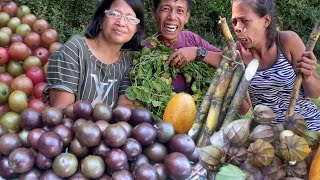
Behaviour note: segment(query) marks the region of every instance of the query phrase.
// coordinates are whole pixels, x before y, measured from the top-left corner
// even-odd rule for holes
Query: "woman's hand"
[[[179,68],[182,68],[190,62],[194,61],[196,59],[197,55],[197,47],[182,47],[184,48],[175,49],[170,55],[168,59],[168,64],[169,62],[171,66],[175,66]]]
[[[304,79],[308,79],[310,76],[314,76],[316,72],[317,60],[313,52],[311,51],[308,51],[304,52],[300,60],[298,60],[295,68],[296,72],[300,73],[302,74]]]

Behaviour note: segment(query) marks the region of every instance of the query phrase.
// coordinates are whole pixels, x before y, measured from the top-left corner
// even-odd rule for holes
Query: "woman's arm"
[[[135,107],[134,103],[132,102],[134,101],[129,100],[126,96],[125,94],[121,95],[120,95],[118,99],[117,106],[121,105],[126,106],[127,106],[131,109],[134,109]]]
[[[49,102],[51,107],[60,108],[58,109],[63,109],[67,107],[69,105],[75,103],[75,95],[71,93],[65,91],[55,90],[49,90]]]
[[[311,98],[318,98],[320,95],[320,80],[319,76],[316,71],[317,61],[316,57],[314,56],[313,52],[305,52],[306,47],[301,39],[295,32],[291,31],[283,31],[285,32],[281,32],[280,36],[281,44],[288,58],[291,62],[296,73],[301,73],[303,76],[303,80],[302,85],[305,91],[307,96]]]

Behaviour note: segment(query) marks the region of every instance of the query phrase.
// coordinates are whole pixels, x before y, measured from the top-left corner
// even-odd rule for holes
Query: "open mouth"
[[[239,42],[243,44],[248,42],[248,39],[246,38],[237,38]]]
[[[175,32],[178,28],[178,26],[176,25],[165,25],[165,29],[170,32]]]

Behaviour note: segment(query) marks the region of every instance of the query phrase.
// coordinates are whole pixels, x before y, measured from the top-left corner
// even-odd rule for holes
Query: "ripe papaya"
[[[163,121],[171,123],[174,127],[176,133],[183,133],[181,134],[188,132],[194,122],[196,115],[196,106],[193,97],[186,93],[182,92],[174,95],[170,100],[165,108],[163,116]]]

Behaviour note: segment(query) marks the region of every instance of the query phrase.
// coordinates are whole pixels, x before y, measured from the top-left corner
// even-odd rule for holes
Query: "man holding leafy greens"
[[[154,35],[160,43],[168,47],[173,49],[172,53],[169,55],[168,62],[172,66],[182,68],[189,63],[193,61],[202,61],[208,64],[213,67],[218,67],[222,53],[220,49],[210,44],[205,40],[198,35],[192,32],[184,30],[184,25],[188,22],[191,12],[192,0],[154,0],[153,5],[152,14],[155,19],[157,23],[158,28],[158,32]],[[178,74],[172,83],[175,92],[185,92],[192,93],[190,83],[186,82],[186,78],[182,74]],[[153,48],[149,40],[145,40],[143,45],[149,48]]]

